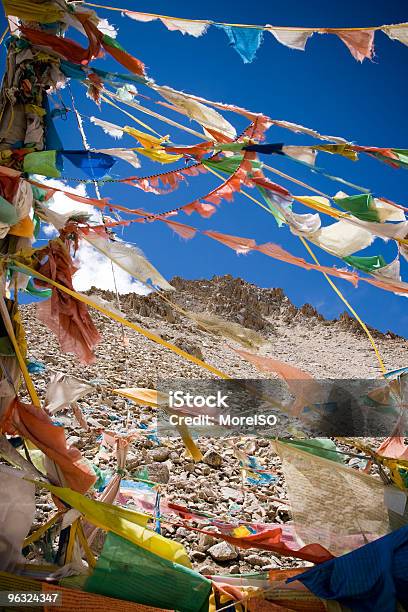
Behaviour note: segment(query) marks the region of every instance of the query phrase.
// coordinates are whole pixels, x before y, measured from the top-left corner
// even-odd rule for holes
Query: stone
[[[150,463],[145,466],[148,472],[149,480],[163,484],[168,484],[170,477],[170,473],[168,468],[165,464],[158,462]]]
[[[237,501],[242,501],[243,499],[243,494],[241,490],[230,488],[232,487],[221,487],[220,490],[221,495],[224,501],[228,501],[230,500]]]
[[[262,566],[267,563],[268,560],[256,554],[252,554],[246,557],[245,556],[245,560],[249,565],[254,566]]]
[[[238,558],[238,554],[236,548],[232,546],[226,542],[221,542],[214,545],[207,551],[216,562],[224,562],[234,560]]]
[[[187,538],[190,534],[190,532],[186,529],[183,527],[179,527],[176,532],[176,535],[181,538]]]
[[[213,450],[209,450],[204,454],[203,458],[203,462],[205,463],[209,466],[213,468],[219,469],[221,467],[223,460],[222,456],[217,452]]]
[[[196,561],[197,562],[201,562],[205,560],[206,559],[206,555],[204,552],[197,550],[196,550],[192,552],[191,556],[192,560]]]
[[[207,485],[205,485],[201,487],[200,492],[200,499],[204,499],[209,500],[213,498],[214,498],[214,493],[213,489],[209,486]]]
[[[149,452],[149,458],[154,462],[162,462],[166,461],[169,457],[170,455],[170,451],[168,448],[164,447],[159,447],[155,448]]]
[[[200,551],[205,551],[215,544],[216,540],[212,537],[206,534],[201,534],[199,535],[198,548]]]
[[[269,559],[267,564],[262,566],[262,570],[264,571],[268,571],[272,569],[281,568],[282,564],[283,563],[276,562],[278,561],[274,558],[270,559]]]
[[[172,451],[169,456],[169,458],[172,462],[177,464],[181,462],[181,460],[180,456],[178,452]]]
[[[186,352],[201,360],[205,359],[204,358],[202,353],[201,348],[198,344],[188,341],[185,339],[177,339],[174,343],[181,349]]]

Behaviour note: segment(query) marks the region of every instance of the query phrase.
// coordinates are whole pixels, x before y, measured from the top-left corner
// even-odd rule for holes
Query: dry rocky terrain
[[[376,359],[369,342],[354,320],[345,314],[335,321],[327,321],[309,304],[297,309],[280,289],[262,289],[229,276],[204,280],[189,281],[176,278],[171,281],[176,290],[170,297],[185,310],[209,312],[257,331],[269,342],[264,354],[301,368],[318,378],[376,378],[379,374]],[[61,353],[56,338],[36,319],[34,303],[21,308],[28,337],[29,359],[46,365],[45,373],[32,375],[39,393],[44,396],[50,373],[60,371],[95,383],[95,392],[78,401],[90,429],[84,431],[69,410],[55,414],[55,419],[66,426],[69,442],[75,444],[91,462],[96,462],[101,430],[123,431],[127,428],[138,429],[141,423],[151,423],[154,409],[139,406],[107,392],[105,388],[130,387],[156,388],[158,378],[199,378],[211,376],[206,371],[128,329],[123,331],[120,326],[98,313],[92,315],[103,338],[96,351],[97,361],[88,367],[78,363],[73,356]],[[161,484],[163,499],[228,520],[280,523],[291,519],[279,460],[272,452],[270,440],[262,438],[242,439],[239,444],[249,455],[255,455],[264,469],[274,472],[278,477],[275,483],[266,487],[242,486],[241,470],[232,448],[221,439],[201,439],[197,442],[204,454],[204,460],[195,464],[187,455],[179,438],[163,439],[159,445],[142,434],[131,444],[126,466],[128,479],[145,466],[150,479]],[[200,329],[156,295],[144,296],[130,294],[120,297],[120,309],[127,318],[236,378],[259,378],[263,375],[229,348],[233,342]],[[186,546],[196,569],[205,573],[236,573],[270,567],[289,567],[300,562],[257,550],[237,550],[224,543],[171,524],[163,527],[163,533],[180,541]],[[387,369],[406,366],[408,341],[391,333],[373,332]],[[36,518],[37,526],[54,511],[48,496],[40,496]],[[115,296],[108,292],[90,291],[117,307]],[[99,458],[99,468],[113,470],[113,461]]]

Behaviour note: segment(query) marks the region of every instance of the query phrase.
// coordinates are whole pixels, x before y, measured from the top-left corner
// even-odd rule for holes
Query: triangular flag
[[[199,37],[205,34],[210,24],[206,22],[198,22],[190,21],[182,19],[178,19],[160,18],[163,24],[171,31],[178,31],[183,34],[188,34],[195,37]]]
[[[246,28],[222,25],[216,25],[225,31],[228,37],[230,44],[239,54],[245,63],[249,63],[253,61],[256,55],[256,53],[263,40],[263,30],[254,28]]]
[[[304,162],[311,165],[315,165],[315,161],[317,153],[312,147],[308,146],[296,146],[291,145],[282,147],[282,152],[286,155],[299,161]]]
[[[401,24],[385,26],[382,29],[383,32],[393,40],[397,40],[402,43],[408,46],[408,23],[403,23]]]
[[[374,30],[358,30],[354,31],[344,30],[331,31],[340,38],[348,48],[355,59],[361,62],[365,59],[372,59],[374,51]]]
[[[147,14],[131,11],[123,11],[123,14],[134,20],[136,20],[142,22],[150,22],[155,20],[159,18],[158,17],[154,15]]]
[[[309,38],[313,35],[313,31],[303,30],[287,30],[275,29],[271,26],[267,24],[266,28],[276,39],[280,43],[292,49],[304,51],[307,42]]]

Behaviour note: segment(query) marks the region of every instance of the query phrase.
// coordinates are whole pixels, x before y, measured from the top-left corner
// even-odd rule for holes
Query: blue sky
[[[126,49],[145,63],[150,76],[158,82],[214,100],[233,103],[275,118],[300,123],[324,133],[339,135],[363,145],[408,148],[408,128],[406,118],[408,48],[380,32],[376,33],[374,62],[357,63],[342,42],[334,36],[313,35],[304,52],[287,49],[266,33],[255,62],[246,65],[228,44],[225,33],[211,27],[206,35],[198,39],[169,31],[159,22],[143,24],[102,9],[96,9],[99,15],[106,18],[119,29],[118,39]],[[319,273],[305,271],[258,254],[238,256],[231,250],[203,236],[186,241],[173,234],[163,223],[127,227],[123,237],[137,244],[166,278],[178,275],[191,279],[230,274],[264,287],[281,287],[296,305],[309,302],[328,318],[336,317],[346,308]],[[247,2],[227,0],[196,3],[153,1],[109,0],[110,5],[129,9],[235,23],[252,23],[297,26],[338,27],[369,26],[408,21],[408,12],[402,1],[364,0],[357,1],[289,0],[282,2]],[[238,194],[233,203],[223,202],[218,212],[210,220],[179,215],[178,220],[202,228],[253,238],[258,242],[275,242],[295,254],[307,258],[304,248],[286,227],[279,229],[271,216]],[[394,169],[364,156],[357,162],[321,154],[317,162],[330,172],[371,189],[373,193],[407,205],[408,171]],[[407,337],[408,316],[406,299],[361,283],[357,289],[339,279],[335,282],[366,323],[385,331],[389,329]],[[185,204],[217,185],[215,177],[199,176],[170,195],[158,197],[128,186],[105,186],[102,194],[122,205],[160,212]],[[342,186],[311,173],[290,160],[267,156],[265,161],[329,194],[334,194]],[[78,110],[85,115],[95,115],[121,125],[132,123],[118,112],[103,105],[101,111],[87,98],[81,85],[72,84]],[[86,121],[85,128],[92,147],[134,146],[134,142],[128,135],[117,142]],[[82,149],[79,134],[72,120],[55,123],[67,149]],[[270,128],[267,141],[309,145],[310,139],[276,128]],[[149,124],[162,134],[170,133],[172,140],[180,144],[192,142],[187,135],[153,120]],[[366,254],[383,253],[388,261],[395,255],[396,247],[378,239]],[[165,167],[143,162],[139,175],[163,171]],[[322,263],[338,266],[341,262],[315,249]],[[306,190],[282,180],[278,181],[297,195],[306,195]],[[117,174],[135,174],[132,166],[117,165]],[[98,66],[115,68],[111,60],[100,60]],[[401,275],[408,280],[408,264],[403,262]],[[227,118],[241,128],[242,122],[233,115]],[[72,170],[67,176],[82,176]],[[141,86],[140,93],[152,95]],[[65,102],[69,105],[69,97],[64,93]]]

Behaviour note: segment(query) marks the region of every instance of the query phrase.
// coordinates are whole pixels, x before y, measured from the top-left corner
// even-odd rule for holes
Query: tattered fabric
[[[275,38],[279,42],[287,47],[297,50],[304,51],[307,42],[309,38],[313,35],[313,31],[301,30],[287,30],[277,29],[272,26],[268,25],[266,27],[267,31],[271,33]]]
[[[386,26],[382,28],[382,31],[389,36],[392,40],[397,40],[402,43],[408,46],[408,23],[400,23],[402,24],[392,25]]]
[[[91,151],[64,151],[59,154],[67,159],[78,168],[82,170],[90,179],[102,179],[109,171],[116,161],[113,157],[104,153]]]
[[[126,243],[117,241],[112,241],[95,233],[84,235],[84,237],[87,241],[98,250],[108,257],[116,264],[138,280],[144,283],[150,282],[155,286],[159,287],[164,290],[172,290],[173,288],[144,256],[140,250]]]
[[[104,594],[115,598],[119,598],[169,609],[174,607],[174,602],[177,601],[177,609],[181,612],[207,612],[209,595],[211,591],[211,581],[200,574],[188,568],[159,556],[110,532],[105,541],[104,547],[92,574],[87,580],[85,587],[87,591]]]
[[[159,18],[169,31],[178,31],[184,34],[188,34],[196,38],[201,36],[205,34],[210,24],[209,23],[197,22],[182,19],[166,18]]]
[[[298,416],[306,405],[313,402],[314,395],[318,392],[319,386],[312,376],[308,373],[292,365],[267,357],[248,352],[241,349],[233,349],[237,354],[254,365],[259,370],[263,372],[275,373],[285,380],[289,388],[295,397],[291,410],[291,414]]]
[[[395,612],[398,608],[398,602],[405,610],[408,605],[408,527],[404,527],[394,532],[368,544],[348,554],[311,569],[302,574],[288,579],[288,583],[298,580],[317,596],[327,599],[333,599],[346,606],[354,612],[370,612],[377,610],[383,612]]]
[[[155,86],[156,91],[180,111],[206,128],[214,129],[232,139],[236,139],[236,130],[221,114],[205,105],[201,101],[194,99],[194,97],[166,86]]]
[[[53,286],[51,299],[37,304],[37,316],[58,336],[62,351],[75,353],[81,362],[90,363],[95,362],[94,348],[101,338],[91,319],[86,305]],[[60,241],[51,241],[46,249],[46,261],[39,266],[38,272],[62,285],[73,291],[72,276],[76,270],[68,251]],[[42,281],[35,280],[38,284],[43,285]]]
[[[254,60],[258,49],[262,42],[263,38],[263,30],[255,28],[247,28],[223,25],[217,25],[218,28],[224,30],[229,40],[230,45],[235,49],[245,63],[249,63]]]
[[[77,400],[83,397],[94,390],[93,386],[82,381],[72,376],[64,374],[60,372],[51,373],[50,383],[48,384],[45,399],[45,409],[49,414],[53,414],[60,409],[69,406]]]
[[[288,488],[288,497],[291,505],[295,529],[298,535],[307,543],[311,537],[313,542],[318,542],[335,555],[346,553],[360,545],[364,541],[371,541],[388,533],[390,529],[389,509],[386,505],[384,497],[385,486],[382,482],[366,474],[276,441],[274,445],[282,461],[284,475]],[[333,511],[340,506],[342,509],[341,513]]]
[[[2,429],[13,435],[17,434],[29,440],[48,457],[59,466],[67,485],[75,491],[85,493],[96,480],[96,476],[83,460],[80,451],[74,447],[67,447],[64,429],[54,424],[42,408],[21,402],[16,398],[12,403],[6,419],[2,425]]]
[[[3,4],[6,15],[17,17],[25,21],[44,23],[51,24],[62,20],[64,14],[62,10],[57,7],[53,2],[29,0],[3,0]]]
[[[344,42],[344,43],[348,48],[355,59],[361,62],[365,59],[372,59],[374,51],[374,30],[358,30],[354,31],[344,30],[334,30],[329,32],[335,34]]]
[[[22,554],[23,542],[30,530],[34,519],[36,509],[35,504],[35,488],[33,484],[23,479],[24,472],[1,464],[0,472],[1,507],[2,511],[1,517],[2,531],[0,538],[0,571],[18,572],[18,565],[23,564],[26,560]]]

